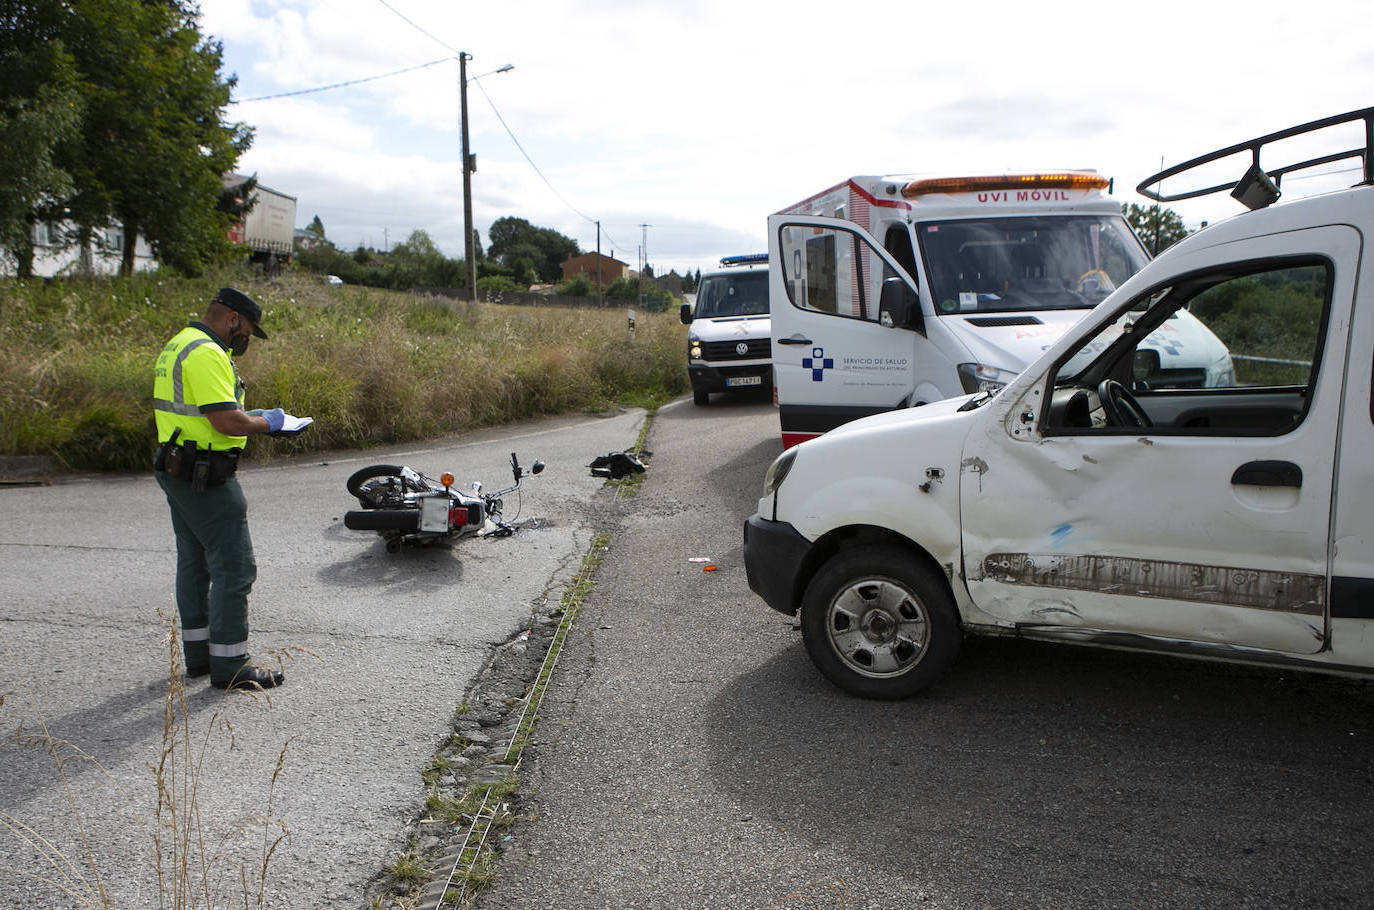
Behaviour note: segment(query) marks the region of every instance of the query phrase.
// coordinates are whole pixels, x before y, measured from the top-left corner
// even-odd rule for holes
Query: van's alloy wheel
[[[822,673],[842,688],[863,697],[892,699],[907,697],[941,677],[957,655],[961,636],[954,602],[944,578],[916,560],[914,554],[894,546],[848,548],[831,558],[810,582],[802,603],[802,632],[808,652]]]

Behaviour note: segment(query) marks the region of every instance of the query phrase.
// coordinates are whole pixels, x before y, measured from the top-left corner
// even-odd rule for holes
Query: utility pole
[[[639,302],[642,307],[644,303],[644,273],[648,266],[647,243],[647,229],[653,225],[640,223],[642,231],[641,256],[640,278],[639,285]]]
[[[461,154],[464,224],[465,260],[467,275],[466,300],[471,301],[476,300],[476,275],[473,236],[473,224],[471,190],[471,179],[472,165],[469,148],[469,138],[466,63],[472,56],[464,52],[459,53],[460,86]]]
[[[596,266],[597,280],[597,294],[598,306],[604,306],[602,275],[601,236],[601,224],[599,220],[595,222],[597,230],[596,248],[597,258]]]
[[[475,170],[475,156],[470,153],[468,117],[466,62],[472,59],[472,55],[460,51],[459,58],[461,138],[461,158],[464,216],[464,243],[467,277],[467,298],[470,302],[476,299],[476,266],[472,206],[471,175]],[[506,72],[514,68],[512,64],[507,64],[492,72]],[[474,77],[473,81],[491,73],[485,73],[480,76]]]

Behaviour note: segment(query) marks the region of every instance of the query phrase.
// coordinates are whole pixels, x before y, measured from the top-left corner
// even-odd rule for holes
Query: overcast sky
[[[1274,5],[1192,2],[1115,3],[927,2],[920,0],[792,0],[788,2],[660,0],[494,0],[202,0],[202,31],[224,43],[225,74],[239,77],[227,116],[255,127],[255,140],[238,169],[298,199],[297,227],[318,215],[339,248],[394,245],[421,228],[452,258],[463,256],[457,50],[470,53],[468,94],[475,222],[485,245],[491,221],[509,215],[560,231],[592,251],[601,221],[601,250],[636,266],[642,242],[656,271],[709,268],[723,255],[766,250],[766,216],[855,174],[987,174],[1047,168],[1092,168],[1114,179],[1116,200],[1148,204],[1133,188],[1160,167],[1295,124],[1374,104],[1374,56],[1366,0],[1320,0]],[[1173,205],[1190,227],[1241,211],[1223,198]],[[384,74],[441,61],[403,74],[320,92],[251,101]],[[1305,194],[1326,180],[1286,183],[1287,195]]]

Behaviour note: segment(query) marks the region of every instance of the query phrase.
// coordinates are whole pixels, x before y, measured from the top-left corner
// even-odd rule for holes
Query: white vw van
[[[766,393],[771,388],[772,378],[767,253],[722,258],[720,269],[703,274],[697,293],[695,309],[685,304],[680,309],[681,322],[690,326],[688,337],[688,368],[695,405],[707,406],[711,392],[758,389]]]

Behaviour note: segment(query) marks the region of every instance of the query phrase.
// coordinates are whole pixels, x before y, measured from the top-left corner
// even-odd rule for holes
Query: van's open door
[[[838,219],[791,215],[774,215],[769,218],[769,290],[772,325],[774,374],[784,447],[791,446],[856,418],[908,405],[915,378],[914,354],[918,335],[924,325],[915,282],[871,236],[851,222]]]

